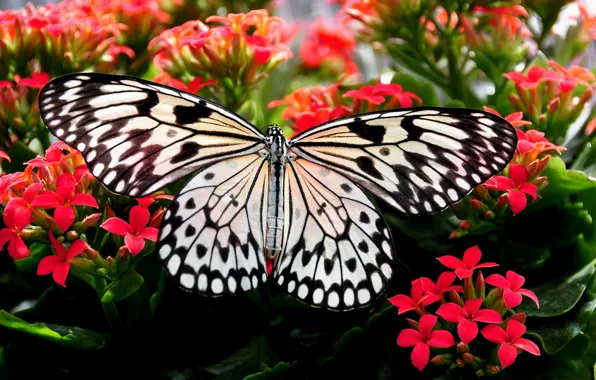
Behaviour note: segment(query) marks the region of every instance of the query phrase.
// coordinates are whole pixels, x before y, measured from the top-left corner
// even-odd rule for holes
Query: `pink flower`
[[[3,159],[5,159],[10,162],[11,162],[11,158],[10,157],[6,152],[2,151],[0,151],[0,162]]]
[[[413,280],[411,290],[412,298],[402,294],[399,294],[390,298],[389,301],[394,305],[398,307],[398,314],[401,314],[411,310],[415,310],[419,305],[426,306],[435,302],[441,298],[438,295],[430,294],[423,295],[424,285],[422,279]]]
[[[97,200],[92,195],[80,193],[76,194],[75,193],[77,183],[75,177],[71,174],[66,172],[61,174],[56,183],[56,191],[42,191],[38,197],[30,204],[35,207],[46,208],[55,208],[53,216],[58,227],[63,233],[69,228],[75,220],[75,211],[74,206],[86,206],[98,208]]]
[[[83,252],[89,247],[87,243],[79,239],[73,242],[67,250],[65,249],[63,245],[56,240],[52,232],[50,230],[49,235],[51,243],[55,250],[57,255],[47,256],[41,259],[38,266],[37,273],[39,275],[46,275],[52,272],[53,279],[59,284],[65,287],[65,281],[70,269],[72,259]]]
[[[443,272],[439,277],[436,284],[430,279],[426,277],[422,277],[422,281],[424,286],[424,291],[430,294],[439,296],[444,293],[453,290],[457,292],[463,292],[462,286],[452,284],[456,276],[454,272]]]
[[[524,350],[536,356],[540,356],[540,351],[537,345],[533,342],[527,339],[520,337],[526,332],[526,327],[521,323],[516,320],[508,320],[506,328],[506,332],[502,327],[495,325],[488,325],[481,331],[482,335],[488,340],[499,345],[498,352],[498,356],[501,363],[501,367],[505,368],[513,364],[518,354],[518,351]]]
[[[479,298],[466,300],[463,308],[455,303],[452,302],[444,304],[438,309],[436,313],[448,322],[458,323],[458,334],[463,343],[467,344],[477,337],[478,331],[478,326],[477,322],[492,323],[502,323],[502,317],[497,311],[490,309],[485,309],[479,310],[482,304],[483,300]]]
[[[522,295],[529,297],[535,302],[539,309],[539,302],[537,296],[532,291],[521,288],[525,281],[524,277],[512,271],[506,271],[506,278],[499,274],[493,274],[487,277],[485,281],[487,284],[495,286],[504,290],[503,295],[506,306],[510,309],[518,306],[522,301]]]
[[[419,323],[418,331],[410,328],[402,330],[398,336],[397,340],[397,344],[402,347],[414,347],[411,356],[412,364],[421,372],[429,362],[430,354],[430,347],[445,348],[453,346],[455,343],[452,334],[445,330],[433,330],[436,324],[438,317],[433,315],[428,314],[421,317]]]
[[[157,241],[158,233],[158,229],[153,227],[146,227],[150,218],[150,213],[146,207],[140,206],[133,206],[130,212],[130,224],[120,218],[114,217],[109,218],[100,226],[113,234],[125,236],[124,241],[126,246],[133,255],[138,254],[145,246],[145,239],[153,241]]]
[[[5,209],[3,216],[2,215],[4,223],[7,227],[0,230],[0,251],[8,241],[8,252],[11,257],[16,260],[24,258],[30,255],[29,249],[25,244],[20,235],[22,231],[31,221],[31,216],[27,219],[21,217],[19,218],[14,215],[20,210],[16,208]]]
[[[448,268],[454,270],[456,275],[461,279],[472,276],[474,270],[480,268],[494,267],[499,265],[491,262],[488,263],[478,264],[481,258],[481,252],[477,245],[469,248],[464,252],[463,261],[453,256],[449,255],[442,256],[437,259]]]

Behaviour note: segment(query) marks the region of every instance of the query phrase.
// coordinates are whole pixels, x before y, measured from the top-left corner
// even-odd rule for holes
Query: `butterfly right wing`
[[[266,231],[266,220],[269,168],[267,160],[257,153],[239,157],[227,159],[206,168],[194,176],[183,187],[169,206],[161,226],[157,249],[168,271],[182,289],[207,296],[215,297],[251,291],[256,289],[267,280],[264,250],[264,239]]]

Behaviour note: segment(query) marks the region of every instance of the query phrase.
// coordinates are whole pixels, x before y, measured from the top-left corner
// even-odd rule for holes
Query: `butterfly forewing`
[[[409,215],[436,213],[459,201],[475,187],[505,168],[511,159],[516,147],[517,139],[514,127],[504,119],[491,113],[477,110],[430,107],[413,108],[370,113],[332,121],[302,133],[290,142],[290,151],[298,156],[335,170],[350,178],[397,210]]]
[[[254,290],[266,281],[264,246],[264,238],[266,231],[266,217],[269,168],[266,160],[257,153],[236,158],[227,159],[203,170],[192,178],[181,190],[166,212],[160,231],[157,249],[170,274],[175,276],[183,289],[211,296],[220,296],[226,294],[234,294]]]
[[[289,164],[286,173],[284,195],[285,202],[284,245],[273,273],[276,281],[285,291],[312,306],[344,311],[369,305],[382,293],[393,273],[394,251],[387,225],[380,213],[358,185],[335,171],[303,159],[297,159]]]
[[[82,153],[92,173],[112,191],[135,197],[145,196],[207,165],[229,157],[252,153],[264,148],[264,136],[252,125],[240,117],[220,106],[192,94],[133,77],[91,73],[64,75],[51,81],[40,92],[39,103],[42,119],[53,134]]]

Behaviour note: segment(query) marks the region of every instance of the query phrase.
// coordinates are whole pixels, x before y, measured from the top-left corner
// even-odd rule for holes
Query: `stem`
[[[101,299],[105,293],[106,283],[105,279],[97,277],[94,277],[95,288],[107,320],[111,327],[117,330],[123,329],[124,326],[120,315],[115,305],[112,301],[107,303],[101,302]]]

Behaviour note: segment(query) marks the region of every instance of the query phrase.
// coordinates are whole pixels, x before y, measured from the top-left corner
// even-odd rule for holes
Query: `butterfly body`
[[[161,225],[156,251],[180,289],[210,297],[234,295],[257,290],[271,279],[279,289],[309,305],[336,311],[345,311],[368,306],[381,296],[394,276],[396,255],[408,255],[393,240],[383,215],[369,195],[381,200],[393,211],[409,216],[436,214],[459,201],[476,187],[505,168],[513,156],[517,142],[515,127],[502,118],[481,110],[434,107],[415,107],[373,112],[336,119],[314,127],[287,140],[277,126],[270,126],[266,136],[248,121],[220,105],[190,93],[134,77],[93,73],[76,73],[54,79],[40,91],[39,104],[42,119],[54,135],[82,153],[91,172],[111,191],[133,197],[146,196],[186,176],[190,176],[169,206]],[[267,274],[266,256],[275,258],[272,273]]]

